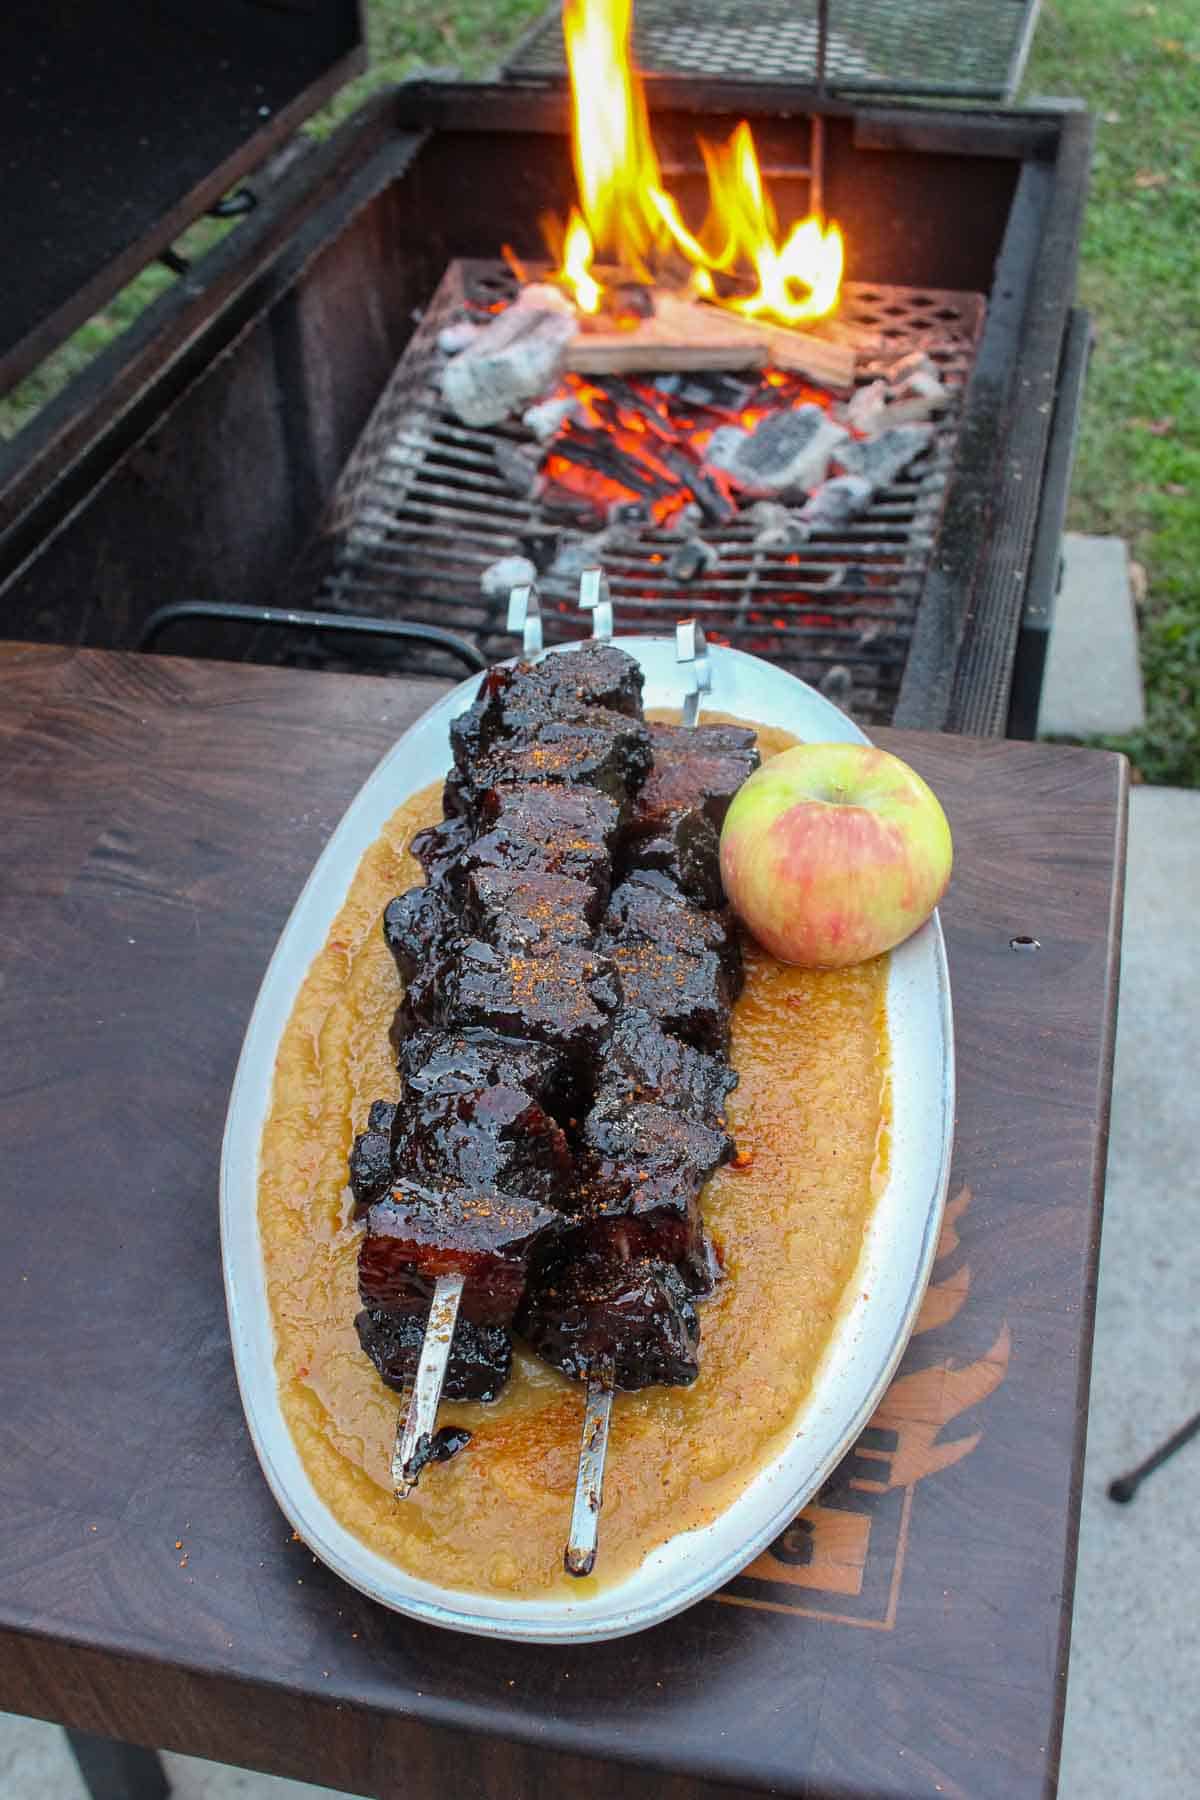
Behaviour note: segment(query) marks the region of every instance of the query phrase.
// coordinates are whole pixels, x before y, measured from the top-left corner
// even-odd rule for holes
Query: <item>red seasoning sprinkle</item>
[[[739,1149],[732,1158],[730,1165],[732,1169],[741,1172],[748,1171],[754,1164],[754,1151]]]

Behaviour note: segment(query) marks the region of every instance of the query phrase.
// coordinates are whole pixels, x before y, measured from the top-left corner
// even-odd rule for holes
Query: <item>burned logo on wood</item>
[[[971,1455],[984,1436],[981,1425],[959,1436],[947,1435],[959,1417],[986,1400],[1006,1378],[1011,1348],[1007,1322],[976,1358],[963,1362],[946,1355],[931,1362],[924,1339],[958,1321],[971,1291],[970,1263],[960,1255],[959,1226],[971,1202],[971,1190],[965,1186],[948,1204],[935,1267],[904,1363],[857,1443],[816,1496],[769,1547],[717,1596],[717,1600],[890,1631],[902,1598],[904,1569],[918,1485]]]

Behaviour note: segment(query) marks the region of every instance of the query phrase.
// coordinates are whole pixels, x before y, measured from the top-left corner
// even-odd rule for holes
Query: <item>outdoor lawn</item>
[[[1080,274],[1080,297],[1093,316],[1096,336],[1069,522],[1077,530],[1125,538],[1137,567],[1148,724],[1136,738],[1105,741],[1127,751],[1148,781],[1200,787],[1200,306],[1200,8],[1195,1],[1045,0],[1022,97],[1069,94],[1083,96],[1096,120],[1096,147]],[[472,76],[488,69],[541,7],[541,0],[367,0],[372,68],[313,127],[325,131],[372,88],[426,66],[455,67]],[[57,387],[174,278],[158,268],[147,272],[16,393],[0,401],[0,438],[16,431]],[[208,220],[194,228],[188,248],[196,252],[222,229]]]
[[[1069,522],[1077,530],[1123,537],[1146,575],[1140,628],[1148,723],[1136,739],[1107,740],[1130,754],[1148,781],[1200,787],[1200,219],[1200,8],[1191,0],[1154,4],[1107,0],[1056,0],[1043,8],[1024,93],[1083,95],[1096,119],[1096,144],[1080,274],[1080,298],[1092,314],[1096,333]]]

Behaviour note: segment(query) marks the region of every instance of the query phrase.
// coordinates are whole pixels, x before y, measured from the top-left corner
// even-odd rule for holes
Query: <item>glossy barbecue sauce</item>
[[[748,945],[746,990],[734,1008],[731,1059],[741,1078],[727,1109],[740,1154],[707,1183],[701,1207],[724,1263],[724,1280],[701,1308],[701,1375],[690,1389],[653,1388],[615,1398],[596,1576],[575,1582],[561,1569],[579,1446],[583,1391],[516,1343],[513,1376],[498,1402],[444,1404],[439,1423],[470,1431],[470,1443],[449,1461],[429,1466],[416,1493],[401,1505],[392,1499],[388,1471],[399,1405],[361,1351],[353,1326],[360,1227],[352,1221],[346,1158],[372,1101],[398,1092],[387,1034],[398,999],[397,975],[379,925],[387,900],[423,878],[406,847],[415,833],[441,816],[439,783],[400,807],[357,871],[350,893],[300,992],[282,1042],[262,1149],[259,1204],[283,1409],[315,1488],[346,1528],[415,1575],[449,1587],[514,1597],[582,1593],[628,1575],[649,1551],[680,1531],[710,1522],[779,1450],[801,1406],[853,1277],[866,1225],[886,1175],[889,1112],[884,958],[844,972],[809,972],[788,968]],[[796,740],[761,726],[758,745],[765,759]]]

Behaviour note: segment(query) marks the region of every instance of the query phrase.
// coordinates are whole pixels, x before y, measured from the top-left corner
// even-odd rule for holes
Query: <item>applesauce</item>
[[[512,1379],[494,1404],[444,1403],[438,1422],[467,1427],[472,1441],[448,1463],[428,1467],[416,1492],[401,1505],[391,1497],[389,1468],[399,1406],[357,1344],[356,1262],[362,1227],[353,1221],[346,1160],[372,1101],[398,1092],[387,1033],[399,996],[397,975],[379,926],[386,901],[423,878],[407,847],[415,832],[441,817],[439,783],[400,805],[356,872],[351,890],[298,995],[281,1043],[260,1163],[259,1211],[283,1411],[315,1488],[342,1524],[412,1574],[449,1587],[510,1597],[581,1593],[622,1578],[667,1537],[711,1521],[780,1449],[811,1383],[856,1266],[866,1225],[885,1174],[888,1121],[886,957],[840,972],[791,969],[747,945],[747,985],[733,1012],[731,1059],[741,1079],[726,1109],[744,1167],[720,1169],[706,1186],[701,1209],[724,1262],[724,1280],[701,1307],[701,1374],[691,1389],[656,1388],[615,1396],[596,1575],[580,1583],[561,1568],[578,1457],[583,1391],[516,1343]],[[796,740],[762,726],[758,744],[765,759]]]

